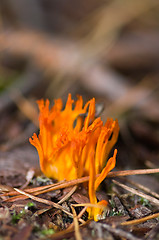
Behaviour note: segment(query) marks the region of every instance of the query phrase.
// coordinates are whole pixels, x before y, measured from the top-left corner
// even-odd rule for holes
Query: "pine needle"
[[[142,218],[129,221],[122,222],[121,225],[126,226],[130,225],[134,225],[139,224],[151,219],[158,218],[159,217],[159,213],[155,213],[155,214],[150,215]]]
[[[89,176],[85,176],[87,177],[84,177],[68,181],[64,181],[57,183],[45,186],[33,188],[27,189],[24,191],[27,193],[33,193],[34,195],[38,195],[44,193],[61,189],[65,188],[89,181]],[[150,174],[159,173],[159,168],[155,169],[144,169],[132,170],[118,171],[110,172],[107,176],[107,178],[119,177],[122,176],[139,175]],[[13,191],[2,194],[1,196],[15,196],[4,201],[9,202],[11,202],[22,199],[26,199],[28,198],[27,195],[23,196],[19,196],[17,192],[16,191]],[[100,175],[96,175],[96,179],[98,176]]]
[[[73,216],[75,231],[75,236],[76,240],[82,240],[82,239],[79,229],[79,225],[77,215],[75,210],[73,206],[71,206],[72,212],[73,212]]]
[[[24,195],[28,197],[29,198],[30,198],[35,201],[40,202],[44,204],[46,204],[50,206],[52,206],[56,208],[61,210],[71,217],[73,218],[73,214],[72,214],[69,212],[64,208],[60,205],[51,201],[47,200],[48,199],[44,199],[37,197],[36,197],[21,190],[16,188],[15,189],[14,187],[15,191],[19,192],[19,193]],[[81,219],[78,220],[83,223],[83,220]]]
[[[152,203],[158,206],[159,204],[159,200],[146,194],[144,194],[144,193],[134,189],[134,188],[129,187],[115,180],[112,181],[117,185],[130,192],[146,199]]]

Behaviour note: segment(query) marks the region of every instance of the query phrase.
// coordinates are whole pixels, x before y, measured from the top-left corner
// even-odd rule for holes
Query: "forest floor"
[[[94,6],[88,11],[89,7],[78,14],[82,17],[78,22],[71,8],[65,8],[66,17],[61,18],[61,26],[53,32],[40,31],[30,28],[7,27],[12,18],[8,18],[7,24],[0,24],[0,158],[0,240],[64,239],[89,240],[95,239],[118,240],[122,239],[135,240],[142,239],[146,240],[159,239],[159,109],[159,23],[159,2],[154,0],[136,1],[125,1],[124,8],[120,1],[115,0],[99,4],[98,1],[94,1]],[[81,178],[76,180],[57,182],[53,179],[46,178],[40,171],[37,152],[28,140],[34,132],[38,133],[38,109],[36,103],[36,99],[49,98],[52,104],[53,100],[60,97],[65,102],[69,91],[75,99],[77,94],[83,95],[84,102],[93,97],[97,100],[97,114],[105,122],[108,117],[118,119],[120,128],[119,138],[115,146],[118,150],[116,167],[102,183],[97,195],[98,200],[103,199],[108,200],[108,208],[103,218],[97,222],[89,220],[85,205],[89,200],[87,188],[84,182],[88,182],[88,178]],[[71,10],[73,31],[66,19]],[[47,5],[42,11],[48,11]]]

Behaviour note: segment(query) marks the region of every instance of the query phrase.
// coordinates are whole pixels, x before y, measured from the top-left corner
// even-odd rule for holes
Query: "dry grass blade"
[[[75,229],[75,236],[76,240],[82,240],[82,239],[79,229],[79,225],[77,215],[75,210],[73,206],[71,206],[72,211],[73,213],[73,217]]]
[[[62,182],[57,183],[45,186],[33,188],[27,189],[24,191],[27,193],[33,193],[34,195],[38,195],[44,193],[56,190],[65,188],[89,181],[89,176],[85,176],[87,177],[84,177],[73,180]],[[159,173],[159,168],[155,169],[142,169],[134,170],[116,171],[108,173],[107,178],[117,177],[124,176],[134,175],[143,174],[150,174]],[[3,194],[2,196],[15,196],[7,200],[5,201],[10,202],[22,199],[26,199],[27,198],[26,194],[25,196],[16,196],[19,194],[15,191],[11,191],[11,192]],[[98,177],[99,175],[95,176]]]
[[[158,218],[159,217],[159,213],[154,213],[156,214],[153,214],[149,216],[144,217],[139,219],[132,220],[130,221],[122,222],[121,225],[125,226],[130,225],[134,225],[139,224],[151,219]]]
[[[158,206],[159,206],[159,200],[155,198],[143,193],[139,191],[134,189],[134,188],[129,187],[115,180],[112,181],[117,185],[130,192],[146,199],[152,203]]]
[[[21,190],[16,188],[14,188],[16,191],[28,197],[29,198],[30,198],[38,202],[40,202],[46,204],[50,206],[52,206],[63,211],[64,212],[68,215],[73,218],[73,214],[72,214],[69,212],[64,208],[60,205],[51,201],[37,197],[36,197]],[[83,220],[82,219],[78,219],[82,222],[83,224]]]

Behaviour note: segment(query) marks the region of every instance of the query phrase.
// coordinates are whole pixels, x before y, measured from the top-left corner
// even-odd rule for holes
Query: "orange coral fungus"
[[[62,111],[62,100],[60,99],[54,101],[54,105],[49,111],[49,100],[39,100],[38,102],[40,113],[39,119],[40,129],[39,137],[34,133],[33,137],[29,139],[31,144],[36,147],[39,155],[41,171],[48,177],[54,178],[59,181],[64,179],[69,180],[75,179],[84,176],[90,175],[89,186],[89,195],[91,203],[96,204],[97,200],[95,193],[99,185],[104,179],[108,173],[110,171],[115,167],[117,150],[114,151],[114,156],[107,161],[108,156],[117,139],[119,131],[118,122],[108,118],[104,126],[100,118],[95,118],[95,100],[94,98],[89,101],[83,106],[83,100],[81,96],[79,96],[73,107],[74,102],[69,94],[65,108]],[[89,208],[88,207],[89,217],[97,221],[102,212],[101,208],[91,208],[93,207]],[[108,202],[104,201],[97,203],[106,206]],[[99,178],[95,179],[96,174],[100,174]],[[82,117],[87,114],[87,117]]]

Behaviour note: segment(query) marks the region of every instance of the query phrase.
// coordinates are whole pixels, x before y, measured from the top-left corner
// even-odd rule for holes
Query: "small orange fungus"
[[[40,112],[39,117],[40,132],[38,136],[34,133],[32,137],[29,140],[32,145],[36,147],[39,155],[40,165],[42,171],[47,177],[54,178],[60,181],[65,179],[70,180],[79,178],[83,176],[90,176],[89,183],[89,193],[90,203],[97,204],[97,207],[89,207],[87,210],[89,214],[89,218],[94,218],[95,221],[98,221],[104,210],[100,206],[98,209],[98,205],[102,205],[105,209],[108,203],[104,200],[97,203],[97,200],[95,192],[100,184],[111,170],[115,167],[117,150],[115,148],[113,156],[107,161],[110,152],[117,140],[119,131],[118,120],[114,121],[111,119],[107,119],[105,126],[100,118],[95,118],[95,100],[94,98],[89,101],[83,106],[83,100],[81,96],[78,96],[76,103],[71,97],[69,93],[65,108],[63,109],[62,99],[58,99],[54,101],[54,106],[49,110],[49,100],[39,100],[38,103]],[[98,178],[96,178],[96,174],[100,174]]]

